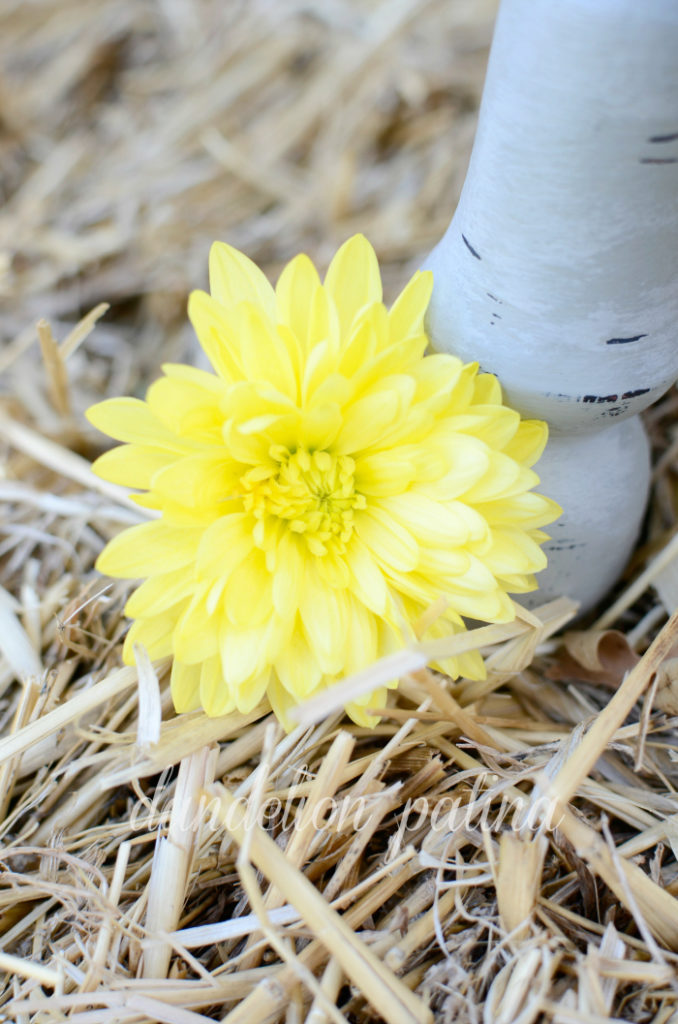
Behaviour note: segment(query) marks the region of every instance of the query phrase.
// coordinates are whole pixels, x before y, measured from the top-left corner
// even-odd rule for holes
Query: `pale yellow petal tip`
[[[189,319],[195,328],[198,329],[198,324],[201,324],[208,320],[207,312],[205,308],[211,297],[208,293],[200,289],[194,289],[189,294],[187,302],[187,311]]]
[[[105,427],[99,425],[104,422],[105,410],[108,400],[96,403],[90,406],[85,410],[84,415],[86,419],[92,426],[103,434],[107,434]]]
[[[103,575],[118,579],[135,579],[128,572],[120,570],[117,560],[117,555],[114,551],[110,551],[111,542],[110,541],[95,561],[95,569]]]
[[[97,476],[103,479],[108,479],[106,474],[105,467],[107,461],[104,456],[109,453],[104,453],[93,461],[90,466],[91,471]]]
[[[375,254],[374,248],[366,236],[362,232],[357,232],[345,241],[338,251],[342,251],[344,249],[349,249],[362,250],[367,252],[371,255]]]
[[[554,522],[564,514],[564,509],[554,500],[546,496],[540,494],[539,496],[546,505],[552,518],[548,519],[545,524]]]
[[[424,304],[424,308],[427,308],[433,291],[434,283],[434,275],[432,270],[417,270],[413,276],[412,280],[416,280],[418,283],[421,282],[422,290],[426,296]]]

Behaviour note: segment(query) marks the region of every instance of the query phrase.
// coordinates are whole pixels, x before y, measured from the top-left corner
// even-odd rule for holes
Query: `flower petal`
[[[95,474],[109,481],[126,487],[149,488],[154,474],[172,463],[177,457],[177,453],[164,449],[138,444],[124,444],[109,450],[95,460],[91,468]]]
[[[252,534],[254,525],[251,516],[246,513],[234,512],[219,519],[210,525],[202,534],[197,551],[196,562],[196,569],[199,577],[213,579],[221,577],[228,578],[233,571],[249,554],[254,546]]]
[[[347,549],[345,557],[346,563],[351,575],[351,588],[355,594],[369,610],[378,615],[386,615],[389,602],[389,592],[384,576],[367,546],[354,534]]]
[[[217,383],[217,388],[207,388],[199,384],[165,376],[155,381],[148,389],[146,399],[148,406],[161,421],[174,433],[182,437],[190,437],[192,441],[199,441],[212,444],[221,442],[221,429],[224,417],[220,409],[220,404],[225,388],[223,381],[215,376],[211,378]]]
[[[265,554],[261,551],[255,548],[231,573],[226,587],[224,605],[227,616],[233,625],[242,627],[262,624],[273,613],[272,577],[266,566]]]
[[[239,307],[242,361],[247,378],[252,381],[262,380],[268,382],[293,401],[298,397],[299,385],[292,361],[283,340],[278,334],[272,322],[266,319],[257,307],[245,302]]]
[[[188,314],[199,341],[207,357],[217,373],[228,383],[243,379],[242,359],[237,326],[238,318],[233,312],[228,311],[213,298],[203,291],[195,291],[190,294],[188,302]]]
[[[548,437],[548,425],[544,421],[532,420],[523,420],[520,424],[514,436],[503,448],[503,453],[525,466],[532,466],[540,457],[546,445]]]
[[[383,508],[371,506],[356,516],[355,525],[358,536],[373,556],[383,563],[398,570],[407,572],[416,568],[419,557],[419,548],[416,540],[408,530]]]
[[[256,708],[262,701],[269,685],[272,675],[271,670],[267,668],[256,679],[247,681],[247,683],[237,689],[234,694],[236,708],[242,714],[248,714]]]
[[[145,647],[151,660],[156,660],[167,657],[172,653],[172,637],[177,617],[175,609],[171,609],[161,614],[136,620],[131,626],[125,638],[122,651],[123,661],[126,665],[135,665],[134,645],[140,643]]]
[[[364,451],[379,442],[384,436],[389,428],[396,420],[401,407],[400,397],[395,389],[375,392],[352,403],[345,412],[343,422],[333,447],[336,454],[351,454],[358,451]]]
[[[190,576],[182,566],[180,569],[155,575],[146,580],[132,593],[124,608],[125,615],[132,618],[138,618],[163,612],[179,602],[190,597],[194,588]]]
[[[309,643],[300,623],[293,630],[289,641],[279,652],[275,661],[275,669],[283,688],[299,702],[307,698],[320,684],[323,673],[312,647]]]
[[[415,491],[409,491],[405,493],[377,500],[373,505],[391,517],[411,536],[418,542],[433,546],[449,545],[455,547],[465,543],[469,536],[468,518],[461,513],[457,503],[447,503],[437,502]]]
[[[234,491],[238,484],[243,470],[242,465],[229,459],[228,454],[223,448],[213,453],[197,454],[174,460],[171,464],[157,472],[152,481],[154,491],[171,499],[177,500],[182,504],[204,509],[224,511],[233,500]]]
[[[86,412],[86,416],[90,423],[102,432],[119,441],[137,443],[143,445],[155,445],[172,450],[181,451],[186,447],[174,436],[145,402],[134,398],[111,398],[91,406]]]
[[[382,300],[381,278],[377,258],[373,248],[363,235],[357,234],[342,245],[333,258],[326,274],[324,285],[333,298],[339,317],[342,335],[349,333],[356,314],[365,306]]]
[[[341,672],[345,659],[345,640],[347,625],[347,609],[346,600],[342,592],[323,585],[312,566],[304,576],[300,597],[300,615],[310,649],[325,673],[334,674]]]
[[[201,705],[200,688],[202,665],[185,665],[175,658],[172,666],[171,677],[171,694],[175,709],[178,713],[189,712],[199,709]]]
[[[207,609],[208,587],[202,584],[194,595],[178,622],[175,630],[173,647],[175,656],[181,661],[187,664],[198,664],[218,654],[218,622],[216,616],[210,616]]]
[[[431,297],[433,286],[433,274],[429,271],[417,271],[397,298],[388,315],[391,338],[395,341],[419,335],[424,333],[424,317]]]
[[[267,625],[253,627],[237,628],[225,622],[221,631],[219,645],[223,675],[229,688],[233,692],[246,681],[262,672],[262,646],[265,646]]]
[[[209,277],[211,294],[216,301],[226,307],[233,307],[244,301],[260,306],[269,317],[273,319],[275,315],[275,293],[267,278],[253,261],[233,247],[223,242],[215,242],[211,248],[209,256]]]
[[[111,576],[126,578],[137,578],[156,574],[159,567],[168,572],[189,565],[194,561],[201,537],[200,529],[175,527],[160,520],[128,528],[111,540],[97,559],[96,566],[99,571]]]
[[[232,712],[235,708],[235,698],[224,679],[221,667],[221,660],[217,657],[213,657],[204,662],[201,667],[200,676],[200,702],[207,715],[211,717],[218,717]]]

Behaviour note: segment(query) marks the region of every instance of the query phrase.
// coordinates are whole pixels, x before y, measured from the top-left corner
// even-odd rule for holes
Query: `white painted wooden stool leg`
[[[550,564],[540,579],[540,597],[567,592],[588,608],[604,595],[626,562],[642,518],[649,481],[648,447],[637,414],[667,390],[678,372],[678,1],[658,0],[503,0],[497,20],[474,148],[461,199],[447,233],[425,263],[436,277],[428,325],[434,349],[452,351],[500,377],[507,401],[527,416],[547,419],[552,438],[538,467],[543,491],[560,502],[565,511],[546,550]]]

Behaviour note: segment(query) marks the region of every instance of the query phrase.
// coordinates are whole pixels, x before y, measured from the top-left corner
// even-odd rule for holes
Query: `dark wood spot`
[[[586,403],[595,403],[597,404],[609,402],[616,402],[618,399],[618,395],[614,394],[606,396],[598,396],[588,394],[590,395],[584,395],[582,400]]]
[[[469,242],[463,233],[462,233],[461,237],[466,246],[473,256],[479,260],[483,259],[482,258]]]
[[[627,337],[618,337],[609,339],[605,342],[607,345],[620,344],[625,344],[634,342],[639,340],[647,336],[647,334],[639,334],[639,335]]]
[[[667,158],[640,158],[640,164],[673,164],[678,163],[678,157],[669,157]]]
[[[648,142],[653,143],[664,143],[673,141],[678,139],[678,132],[662,135],[657,135],[649,137]]]

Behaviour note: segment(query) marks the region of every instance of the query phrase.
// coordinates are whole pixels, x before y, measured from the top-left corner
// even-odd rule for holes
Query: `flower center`
[[[282,526],[303,536],[310,551],[316,555],[325,555],[330,548],[342,554],[353,530],[354,510],[365,508],[365,497],[355,491],[354,460],[347,456],[335,456],[326,451],[310,452],[302,447],[291,453],[286,448],[276,447],[271,453],[278,467],[267,469],[256,467],[243,477],[245,509],[252,512],[257,521],[253,538],[259,547],[267,548]]]

